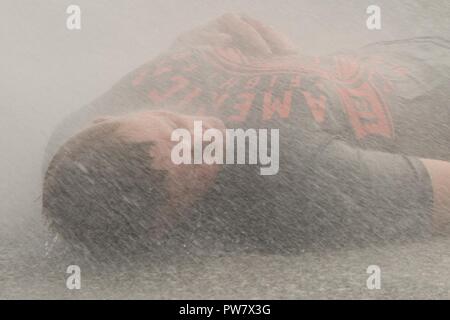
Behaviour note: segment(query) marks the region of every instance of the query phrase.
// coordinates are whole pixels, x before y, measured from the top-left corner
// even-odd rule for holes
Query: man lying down
[[[443,234],[450,219],[450,110],[450,42],[435,38],[420,38],[372,44],[355,51],[320,57],[303,56],[284,35],[247,16],[227,14],[204,26],[179,37],[168,51],[124,77],[108,92],[67,119],[54,134],[48,147],[49,162],[43,188],[43,212],[51,227],[69,243],[94,257],[130,256],[176,248],[192,252],[196,250],[265,250],[282,253],[297,252],[305,249],[425,239],[435,234]],[[173,159],[174,148],[181,145],[174,137],[174,130],[181,129],[195,137],[200,121],[203,131],[214,128],[223,133],[227,129],[279,130],[279,140],[274,134],[269,140],[266,158],[271,156],[273,168],[270,174],[261,174],[261,157],[256,165],[250,163],[251,138],[247,137],[245,165],[193,160],[198,155],[180,155],[192,163],[180,163]],[[195,138],[182,143],[194,144]],[[243,150],[235,147],[235,154]]]

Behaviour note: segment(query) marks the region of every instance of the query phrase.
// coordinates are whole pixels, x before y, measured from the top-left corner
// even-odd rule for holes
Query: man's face
[[[177,165],[172,162],[171,157],[171,153],[172,149],[177,142],[171,141],[171,134],[175,129],[182,128],[189,130],[192,138],[194,133],[194,121],[202,121],[203,129],[215,128],[223,131],[225,127],[222,121],[216,118],[197,116],[189,116],[177,113],[156,110],[158,111],[147,111],[116,117],[109,117],[96,120],[95,123],[114,122],[120,124],[118,134],[131,142],[152,142],[153,146],[149,150],[149,154],[152,158],[152,164],[153,168],[167,171],[167,189],[169,193],[169,202],[171,207],[178,210],[189,207],[207,191],[214,181],[220,168],[219,165],[197,164],[183,164]],[[142,160],[150,162],[150,158]],[[193,145],[190,150],[194,150]]]

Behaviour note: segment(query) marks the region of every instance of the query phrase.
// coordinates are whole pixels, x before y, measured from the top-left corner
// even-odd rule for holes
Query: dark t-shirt
[[[220,117],[228,128],[275,128],[280,130],[280,172],[274,176],[260,176],[257,166],[227,165],[221,172],[215,186],[196,207],[191,219],[178,230],[181,238],[194,247],[201,244],[217,249],[225,246],[273,248],[288,251],[311,246],[382,240],[426,235],[430,227],[429,213],[432,202],[431,184],[427,172],[416,156],[450,160],[450,130],[446,123],[449,118],[448,93],[445,89],[450,79],[449,43],[432,37],[367,45],[357,52],[321,57],[294,56],[259,59],[245,56],[237,48],[192,49],[163,55],[126,76],[107,93],[66,120],[55,134],[49,146],[49,156],[69,136],[98,116],[128,113],[142,109],[163,108],[188,114],[204,114]]]

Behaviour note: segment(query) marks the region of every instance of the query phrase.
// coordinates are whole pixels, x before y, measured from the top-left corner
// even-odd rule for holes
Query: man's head
[[[52,227],[71,243],[91,252],[95,256],[141,252],[162,236],[176,224],[185,218],[184,211],[205,193],[214,180],[219,168],[211,165],[176,165],[172,163],[170,155],[174,143],[170,139],[172,131],[178,128],[193,130],[193,122],[199,118],[161,111],[149,111],[118,117],[109,117],[97,120],[94,124],[72,138],[62,146],[52,160],[46,174],[43,191],[43,210]],[[219,120],[211,118],[201,118],[204,124],[209,127],[222,128],[223,124]]]

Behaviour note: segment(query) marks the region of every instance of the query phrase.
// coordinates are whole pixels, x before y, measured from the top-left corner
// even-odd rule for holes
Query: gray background
[[[141,0],[76,0],[0,0],[0,200],[0,298],[260,298],[448,298],[450,286],[448,274],[450,240],[437,239],[429,243],[412,243],[385,247],[306,254],[296,257],[266,256],[239,256],[206,259],[196,264],[176,264],[163,270],[151,269],[91,276],[79,292],[67,291],[64,284],[65,270],[59,266],[49,270],[44,267],[42,249],[46,233],[40,215],[40,198],[41,170],[44,147],[54,127],[65,115],[87,103],[105,91],[123,75],[167,48],[178,34],[227,12],[244,12],[272,25],[291,36],[303,52],[310,54],[326,53],[339,49],[358,47],[369,42],[425,35],[437,35],[450,38],[450,2],[445,0],[425,1],[347,1],[263,0],[259,1]],[[366,289],[366,267],[371,264],[381,265],[383,275],[382,290],[370,291]],[[382,31],[369,31],[366,27],[366,6],[377,3],[382,9]],[[66,30],[66,7],[75,3],[82,8],[82,31]]]

